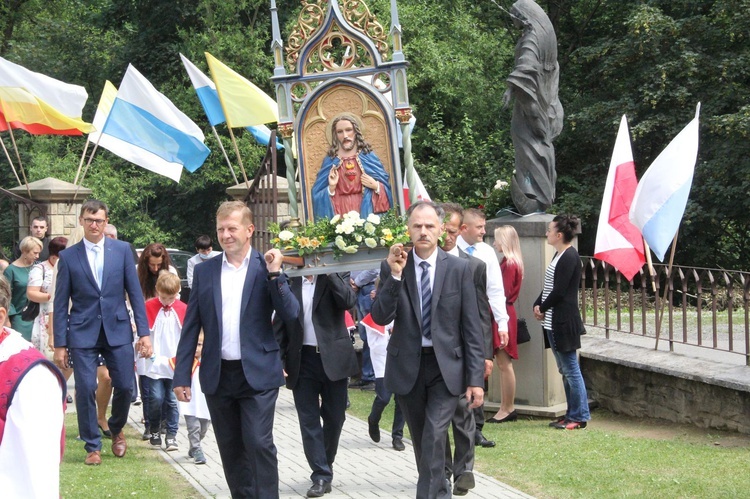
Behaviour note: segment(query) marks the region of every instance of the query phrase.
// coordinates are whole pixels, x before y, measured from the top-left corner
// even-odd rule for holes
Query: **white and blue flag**
[[[664,261],[664,257],[678,229],[685,210],[692,183],[699,145],[699,124],[700,102],[694,118],[668,145],[653,162],[638,183],[629,214],[629,219],[640,231],[646,241],[660,261]]]
[[[131,65],[129,65],[113,103],[101,132],[103,139],[110,137],[120,146],[115,153],[127,160],[156,173],[166,176],[179,183],[182,167],[191,172],[196,171],[205,161],[210,151],[204,144],[204,136],[200,128],[165,96],[161,93]],[[99,144],[109,149],[105,140]]]

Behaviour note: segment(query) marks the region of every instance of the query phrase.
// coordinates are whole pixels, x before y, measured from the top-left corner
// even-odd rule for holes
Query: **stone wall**
[[[641,347],[620,344],[611,340],[586,338],[581,351],[581,366],[590,399],[595,400],[600,406],[617,413],[638,417],[649,417],[704,427],[750,434],[750,366],[731,365],[665,352],[660,352]]]

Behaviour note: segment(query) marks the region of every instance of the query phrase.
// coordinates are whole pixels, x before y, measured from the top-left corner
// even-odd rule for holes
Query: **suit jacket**
[[[474,277],[474,282],[476,287],[478,311],[484,342],[483,341],[485,359],[492,360],[494,357],[493,338],[492,323],[492,314],[486,288],[487,281],[486,264],[481,260],[472,256],[458,248],[459,256],[467,260]]]
[[[578,293],[582,270],[580,257],[576,249],[571,246],[564,251],[556,265],[554,274],[553,289],[543,302],[541,292],[533,306],[539,305],[542,313],[546,312],[552,307],[552,329],[554,337],[556,350],[563,352],[574,351],[581,348],[580,336],[586,332],[581,317],[578,302]],[[549,348],[548,338],[544,334],[545,347]]]
[[[101,330],[104,329],[108,343],[112,346],[119,346],[133,342],[133,332],[125,298],[126,292],[130,302],[138,336],[149,336],[149,331],[143,297],[128,243],[106,238],[104,242],[102,289],[98,286],[88,260],[83,240],[59,253],[54,303],[54,347],[91,348],[96,345]]]
[[[476,290],[472,273],[467,261],[450,255],[438,248],[431,303],[431,331],[434,350],[444,381],[450,393],[457,396],[464,392],[467,386],[483,386],[484,356],[482,331],[478,315]],[[371,313],[373,320],[383,326],[395,320],[392,334],[387,349],[385,380],[387,389],[394,393],[402,395],[408,394],[414,386],[420,369],[421,345],[421,308],[413,251],[408,256],[406,265],[399,281],[393,277],[387,261],[381,263],[381,281]]]
[[[323,367],[326,375],[332,382],[358,374],[360,369],[349,333],[345,323],[345,311],[354,307],[356,303],[356,295],[350,284],[350,274],[347,272],[338,274],[318,275],[313,296],[312,313],[312,320]],[[303,328],[304,314],[302,304],[302,277],[291,278],[290,286],[300,305],[299,315],[291,321],[280,321],[277,335],[281,348],[281,354],[287,374],[286,384],[287,388],[293,389],[298,381],[304,332]]]
[[[240,314],[240,336],[241,360],[246,380],[252,389],[259,391],[277,388],[284,384],[284,380],[279,352],[279,346],[274,336],[271,321],[273,310],[283,319],[291,320],[299,314],[299,303],[291,292],[285,274],[270,282],[262,254],[252,248],[245,281],[242,291],[242,302]],[[191,371],[199,334],[202,329],[205,334],[201,361],[200,380],[203,392],[210,395],[216,393],[220,379],[222,338],[222,304],[221,271],[224,257],[218,256],[194,267],[193,284],[181,336],[177,351],[173,386],[191,386]]]

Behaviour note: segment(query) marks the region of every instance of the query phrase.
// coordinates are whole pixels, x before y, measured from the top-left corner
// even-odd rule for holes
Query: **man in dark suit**
[[[126,293],[130,302],[139,339],[136,348],[141,356],[150,358],[152,350],[143,297],[129,247],[126,243],[104,237],[104,230],[108,220],[108,208],[102,201],[90,200],[82,205],[79,221],[84,230],[84,240],[59,253],[54,304],[54,359],[59,368],[69,368],[68,349],[74,366],[79,431],[87,453],[85,464],[96,465],[101,463],[101,438],[98,428],[95,396],[97,387],[97,360],[100,353],[105,360],[114,390],[111,414],[108,423],[112,438],[112,452],[117,457],[124,456],[127,446],[122,430],[127,421],[133,387],[133,332],[125,298]]]
[[[461,206],[453,203],[444,203],[440,206],[445,210],[445,236],[441,248],[447,253],[467,260],[473,275],[477,294],[478,315],[480,319],[484,341],[484,375],[485,379],[491,374],[493,363],[492,321],[489,301],[486,290],[486,264],[481,260],[469,255],[456,245],[463,219],[463,210]],[[450,445],[446,442],[446,476],[454,479],[453,495],[464,495],[475,486],[473,471],[475,448],[476,418],[483,418],[482,406],[470,410],[466,399],[462,395],[452,419],[453,437],[455,451],[452,456]]]
[[[224,202],[217,211],[217,236],[224,253],[195,267],[193,278],[194,290],[191,294],[177,352],[173,384],[176,397],[185,403],[191,400],[191,371],[199,334],[203,329],[204,339],[200,373],[200,382],[207,401],[230,493],[235,498],[278,498],[278,464],[272,432],[278,389],[284,382],[278,343],[274,337],[271,319],[273,311],[283,320],[292,320],[299,314],[299,303],[291,292],[285,275],[281,273],[282,254],[273,248],[263,256],[249,244],[254,228],[250,209],[241,201]]]
[[[371,314],[375,322],[382,325],[395,321],[388,349],[385,378],[387,388],[398,397],[412,436],[419,475],[416,498],[429,499],[451,497],[451,490],[444,473],[446,435],[460,395],[464,392],[472,408],[482,403],[484,360],[482,331],[478,315],[476,291],[472,273],[467,261],[447,254],[437,247],[442,228],[444,211],[431,202],[419,202],[411,206],[407,212],[408,231],[415,249],[407,253],[400,243],[393,246],[386,261],[381,266],[381,282]]]
[[[345,321],[345,312],[356,304],[356,296],[350,284],[350,273],[345,273],[291,278],[291,289],[301,305],[300,315],[293,320],[280,322],[278,337],[282,352],[282,357],[287,375],[286,387],[292,389],[299,421],[305,455],[311,469],[312,486],[307,493],[307,497],[321,497],[330,491],[333,477],[333,464],[345,418],[348,378],[360,372],[358,362]]]

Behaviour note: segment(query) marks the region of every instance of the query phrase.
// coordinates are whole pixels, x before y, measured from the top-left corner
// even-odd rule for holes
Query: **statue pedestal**
[[[513,226],[518,233],[524,262],[525,273],[519,297],[514,306],[519,318],[526,318],[532,341],[518,346],[519,359],[513,361],[516,380],[516,391],[515,406],[517,411],[522,414],[546,417],[555,417],[565,414],[566,403],[562,379],[559,373],[551,350],[545,349],[541,324],[533,315],[533,304],[542,289],[546,267],[551,260],[555,250],[546,243],[546,228],[555,215],[543,214],[536,214],[521,216],[509,215],[487,221],[487,242],[492,243],[495,228],[504,225]],[[485,411],[494,413],[499,407],[501,399],[500,379],[496,365],[489,380],[489,389],[486,395]]]

